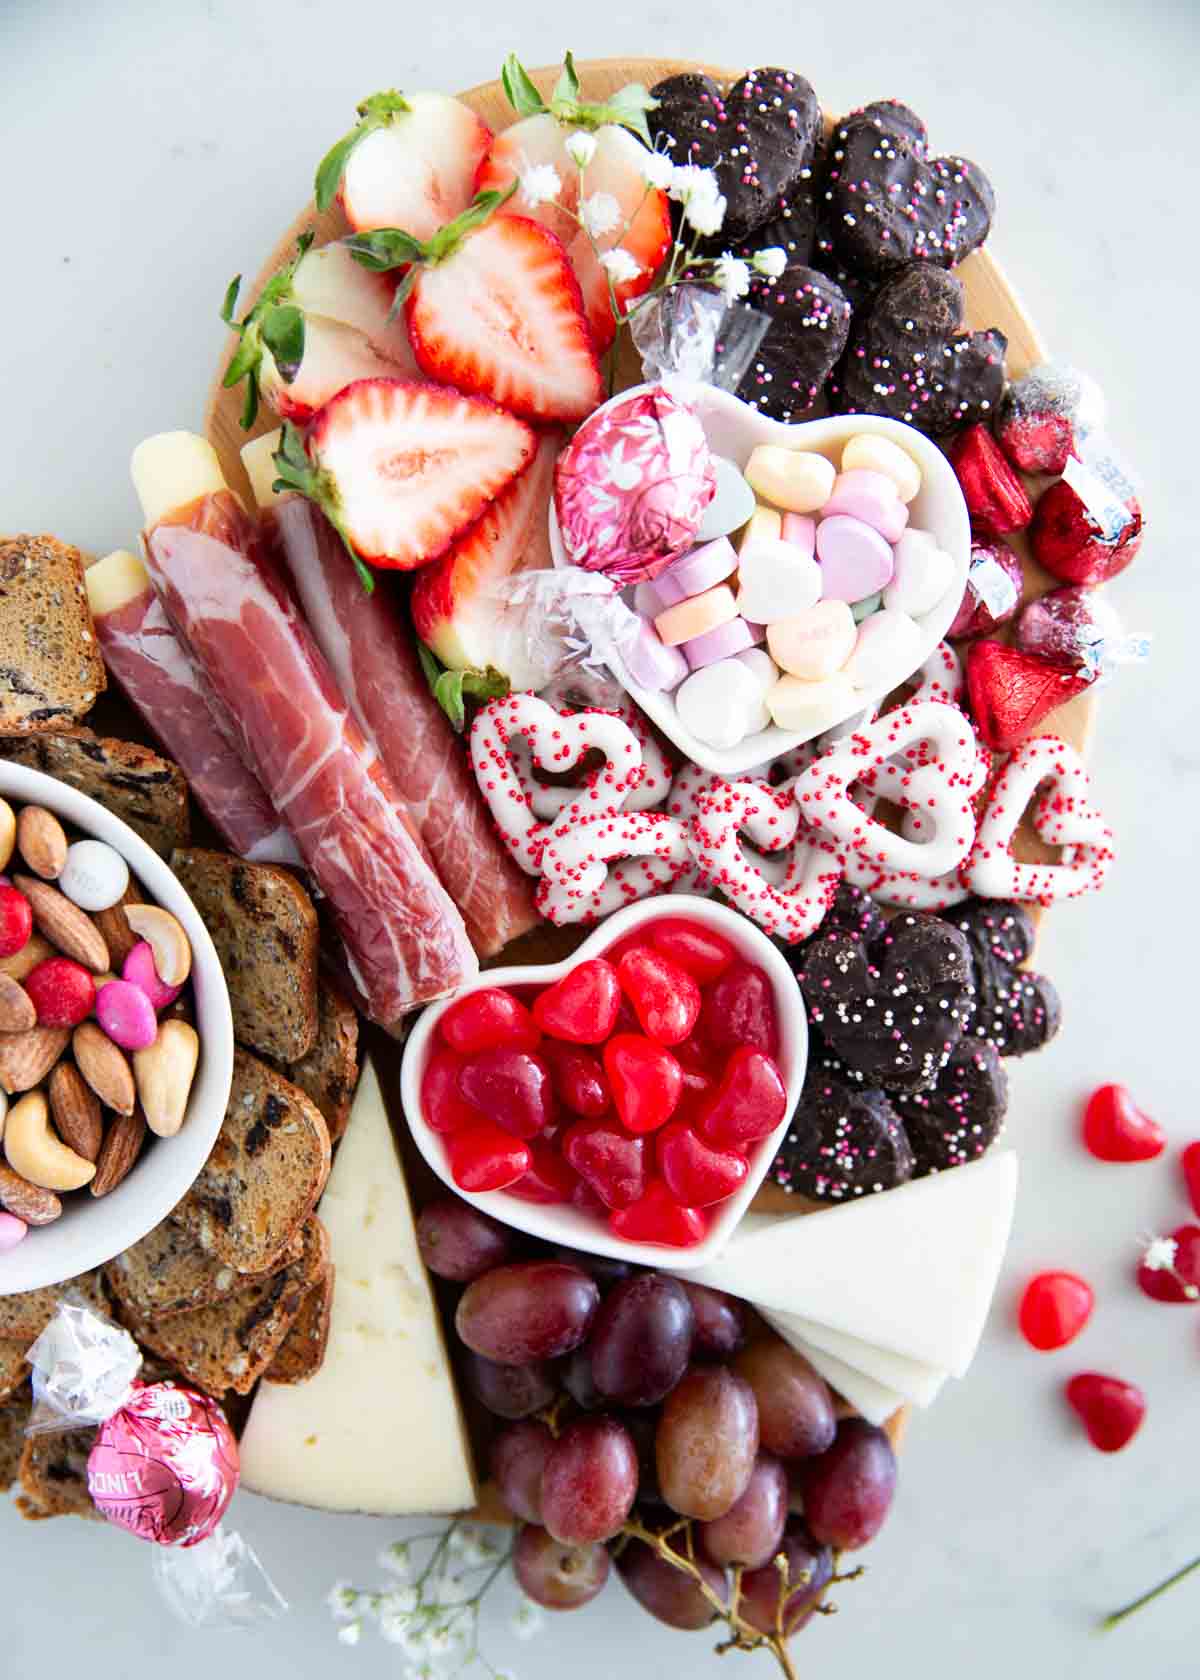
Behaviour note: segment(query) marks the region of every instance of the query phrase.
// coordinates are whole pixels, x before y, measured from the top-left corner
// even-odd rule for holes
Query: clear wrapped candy
[[[736,391],[771,325],[770,316],[745,304],[728,304],[718,290],[688,283],[671,286],[645,299],[630,317],[630,331],[647,382],[711,384],[725,390]]]

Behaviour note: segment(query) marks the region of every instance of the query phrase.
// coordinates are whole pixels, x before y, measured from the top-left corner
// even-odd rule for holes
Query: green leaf
[[[398,267],[419,262],[426,256],[426,246],[402,230],[385,228],[348,236],[343,241],[356,261],[375,272],[385,272]]]
[[[240,420],[241,429],[248,431],[253,425],[257,417],[259,406],[259,380],[256,368],[249,373],[247,378],[246,393]]]
[[[584,107],[593,126],[610,123],[625,127],[635,134],[649,147],[653,144],[646,119],[647,113],[658,108],[659,103],[642,84],[632,83],[618,90],[608,101],[598,105]]]
[[[479,193],[462,213],[437,231],[425,245],[424,252],[427,262],[436,263],[453,254],[462,239],[488,221],[498,208],[514,196],[519,186],[519,178],[515,177],[504,191],[492,190]]]
[[[324,212],[332,204],[340,185],[347,161],[355,148],[372,131],[384,126],[396,116],[411,109],[409,104],[397,90],[389,90],[365,98],[357,108],[360,120],[353,129],[335,144],[320,162],[316,172],[314,191],[317,210]]]
[[[414,264],[407,271],[396,286],[386,320],[390,324],[398,317],[417,280],[420,271],[419,265]]]
[[[429,687],[432,692],[443,669],[433,653],[424,642],[418,639],[416,643],[417,654],[421,669]]]
[[[226,324],[230,326],[234,325],[233,317],[241,284],[241,275],[239,274],[232,279],[225,292],[220,312],[220,319]]]
[[[544,113],[548,107],[514,52],[505,59],[502,71],[501,80],[507,99],[521,118]]]
[[[551,96],[551,110],[561,104],[572,104],[578,101],[579,82],[573,59],[572,53],[568,51],[564,57],[564,66]]]
[[[426,644],[417,640],[417,651],[422,671],[434,697],[451,722],[456,732],[463,732],[466,715],[465,701],[467,697],[486,700],[506,696],[512,689],[507,676],[490,666],[485,669],[446,669]]]
[[[302,311],[294,305],[280,305],[268,310],[262,318],[262,340],[270,352],[285,383],[293,383],[303,358],[305,345],[305,319]]]
[[[272,458],[278,472],[271,488],[277,493],[295,491],[305,496],[319,507],[341,538],[353,562],[361,583],[368,594],[373,592],[375,585],[374,577],[355,549],[344,520],[340,495],[333,476],[310,459],[300,430],[292,422],[284,421],[280,445]]]

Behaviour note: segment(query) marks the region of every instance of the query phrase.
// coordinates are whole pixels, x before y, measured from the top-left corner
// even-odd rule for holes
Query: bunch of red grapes
[[[659,1536],[688,1518],[696,1569],[723,1605],[729,1605],[732,1567],[741,1570],[736,1612],[743,1623],[767,1637],[792,1635],[811,1618],[834,1574],[836,1554],[861,1547],[877,1533],[888,1512],[896,1482],[896,1460],[887,1434],[858,1417],[842,1416],[827,1384],[800,1354],[750,1319],[742,1302],[717,1291],[615,1260],[533,1243],[449,1195],[426,1207],[417,1222],[422,1255],[431,1272],[463,1287],[454,1316],[469,1388],[491,1415],[505,1422],[492,1441],[490,1469],[503,1502],[523,1526],[514,1549],[514,1570],[525,1593],[550,1610],[579,1608],[602,1590],[613,1562],[631,1592],[652,1615],[675,1628],[702,1628],[717,1614],[695,1576],[665,1559],[659,1546],[627,1533],[628,1524]]]

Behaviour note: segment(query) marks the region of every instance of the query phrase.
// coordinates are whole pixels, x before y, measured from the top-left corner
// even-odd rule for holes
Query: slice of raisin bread
[[[83,578],[83,557],[77,549],[50,536],[24,535],[0,538],[0,732],[46,731],[69,725],[85,714],[106,686],[106,672],[96,639]]]
[[[65,1515],[75,1515],[94,1520],[104,1520],[90,1498],[87,1483],[87,1462],[95,1436],[95,1429],[90,1428],[27,1436],[20,1459],[19,1477],[23,1495],[15,1501],[25,1519],[38,1521]]]
[[[29,1405],[22,1400],[0,1406],[0,1492],[7,1492],[18,1478],[20,1460],[25,1443],[24,1428],[29,1416]]]
[[[180,849],[171,858],[173,870],[196,905],[214,941],[228,985],[237,1040],[280,1063],[291,1063],[308,1055],[316,1041],[318,1028],[317,967],[319,929],[316,912],[307,892],[288,870],[273,865],[248,863],[214,850]]]
[[[301,1059],[280,1066],[280,1071],[311,1098],[326,1120],[332,1142],[338,1141],[346,1127],[358,1076],[358,1015],[338,989],[323,978],[318,987],[318,1031],[312,1049]]]
[[[301,1255],[303,1228],[298,1228],[281,1250],[261,1272],[246,1274],[205,1250],[191,1229],[170,1217],[104,1267],[106,1283],[119,1302],[140,1320],[153,1320],[207,1305],[255,1284]]]
[[[304,1093],[247,1051],[236,1050],[233,1079],[225,1120],[204,1168],[172,1216],[194,1234],[206,1252],[244,1273],[265,1273],[314,1207],[328,1176],[331,1154],[328,1129],[317,1108]]]
[[[33,1342],[50,1321],[59,1300],[65,1298],[88,1307],[102,1316],[108,1316],[109,1309],[98,1271],[89,1271],[61,1284],[14,1295],[0,1296],[0,1338],[19,1341],[23,1349]]]
[[[336,1269],[331,1265],[306,1296],[298,1314],[264,1376],[273,1383],[290,1384],[306,1381],[318,1371],[324,1359],[329,1335]]]
[[[178,766],[139,744],[97,737],[89,731],[28,736],[0,735],[0,758],[42,771],[93,798],[123,820],[160,855],[167,858],[174,848],[186,845],[189,834],[188,786]]]
[[[26,1344],[22,1341],[2,1341],[0,1345],[0,1402],[6,1402],[18,1393],[29,1377],[30,1369],[25,1359]]]

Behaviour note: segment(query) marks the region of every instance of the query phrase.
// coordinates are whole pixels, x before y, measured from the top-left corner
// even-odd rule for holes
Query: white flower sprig
[[[1176,1241],[1172,1238],[1154,1235],[1142,1240],[1142,1264],[1149,1271],[1166,1273],[1172,1277],[1186,1298],[1190,1300],[1200,1299],[1200,1288],[1182,1276],[1176,1265],[1178,1249]]]

